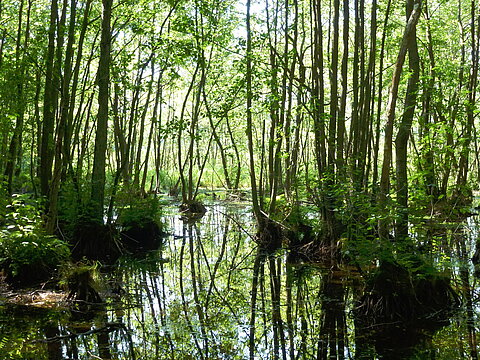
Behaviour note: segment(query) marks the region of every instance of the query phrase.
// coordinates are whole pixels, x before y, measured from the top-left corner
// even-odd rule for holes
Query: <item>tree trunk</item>
[[[379,205],[381,209],[386,209],[390,183],[390,173],[392,158],[392,149],[393,129],[395,114],[396,104],[398,97],[398,91],[402,69],[406,54],[420,16],[420,3],[417,2],[414,6],[405,28],[402,41],[394,68],[387,109],[387,119],[385,131],[384,150],[384,154],[380,184],[379,199]],[[379,220],[379,229],[380,237],[386,238],[388,234],[387,223],[386,219]]]
[[[57,90],[54,74],[55,50],[55,40],[58,6],[57,0],[52,0],[51,4],[50,21],[48,35],[48,47],[45,64],[45,83],[43,109],[43,117],[41,141],[39,155],[40,153],[40,166],[39,170],[40,176],[40,185],[41,195],[48,196],[50,182],[52,174],[53,150],[53,135],[55,120],[55,116],[57,105],[57,98],[56,94]]]
[[[251,15],[250,11],[251,5],[251,0],[247,0],[246,28],[247,32],[246,64],[246,98],[247,102],[246,115],[246,132],[248,141],[249,163],[250,178],[252,195],[252,201],[253,211],[258,223],[260,222],[261,216],[260,208],[258,198],[255,168],[253,145],[252,122],[252,100],[253,96],[252,87],[252,80],[253,76],[252,71],[252,42],[251,19]],[[253,350],[251,347],[250,352],[250,358],[253,359]],[[252,335],[251,336],[251,344],[253,344]]]
[[[105,175],[108,121],[110,68],[111,28],[110,22],[111,18],[112,4],[113,0],[102,0],[103,8],[102,31],[100,49],[100,57],[97,78],[99,90],[98,95],[98,112],[95,142],[94,159],[92,176],[91,209],[91,214],[94,220],[103,224],[103,212],[105,192]]]
[[[408,49],[410,77],[409,77],[405,102],[404,111],[395,142],[396,158],[396,184],[397,206],[397,219],[395,236],[397,241],[404,240],[408,237],[408,190],[407,163],[408,141],[413,120],[417,99],[418,85],[420,72],[418,48],[416,36],[416,27],[414,27],[407,45]],[[407,19],[411,16],[414,6],[421,7],[421,1],[417,0],[408,0],[406,9]]]
[[[467,120],[464,130],[464,138],[460,155],[456,187],[457,195],[461,196],[464,200],[468,200],[471,196],[470,192],[471,190],[467,188],[467,178],[469,167],[469,160],[470,146],[473,135],[473,130],[475,119],[476,88],[478,81],[479,55],[478,43],[480,35],[480,31],[475,27],[478,22],[476,11],[476,0],[471,0],[471,21],[470,25],[471,43],[471,55],[470,53],[471,62],[470,73],[468,85],[468,97],[465,105],[465,109]]]
[[[46,226],[48,232],[53,234],[55,227],[58,208],[58,195],[61,177],[64,169],[63,145],[68,115],[70,108],[70,83],[72,74],[71,67],[73,59],[73,48],[75,32],[76,18],[76,1],[72,0],[70,6],[70,19],[68,39],[65,55],[65,61],[60,108],[60,116],[58,124],[55,152],[55,162],[49,197],[49,207]],[[66,8],[66,1],[63,7]]]

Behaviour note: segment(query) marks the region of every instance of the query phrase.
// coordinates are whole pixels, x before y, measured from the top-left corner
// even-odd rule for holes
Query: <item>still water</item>
[[[469,261],[474,251],[478,230],[476,217],[470,217],[467,222],[447,224],[423,231],[422,239],[427,239],[437,266],[451,273],[452,284],[461,296],[462,304],[459,310],[440,326],[428,327],[421,323],[375,325],[380,331],[358,321],[355,309],[364,289],[362,276],[354,266],[309,264],[290,261],[286,250],[269,255],[261,254],[252,238],[255,228],[250,208],[244,205],[216,203],[208,206],[206,215],[196,223],[185,221],[172,207],[164,217],[170,232],[160,249],[138,257],[122,257],[114,268],[102,271],[99,290],[106,302],[104,306],[89,314],[72,313],[65,305],[60,293],[31,292],[24,296],[36,297],[34,304],[0,299],[0,359],[292,359],[460,359],[477,358],[476,333],[480,311],[478,293],[480,286]],[[38,301],[44,295],[45,301]]]

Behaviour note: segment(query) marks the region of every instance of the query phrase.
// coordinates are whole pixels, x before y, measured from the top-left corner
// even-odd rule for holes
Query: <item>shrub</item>
[[[163,229],[165,227],[161,220],[160,200],[154,196],[149,196],[143,197],[130,193],[124,191],[118,199],[118,215],[117,222],[121,228],[121,236],[123,245],[130,251],[145,250],[158,248],[161,239],[164,234]]]
[[[43,223],[38,210],[38,204],[24,195],[15,195],[3,215],[4,219],[0,231],[0,266],[7,274],[7,278],[17,283],[26,284],[35,282],[47,279],[58,266],[69,257],[70,253],[69,249],[66,243],[53,236],[46,234],[43,228]]]

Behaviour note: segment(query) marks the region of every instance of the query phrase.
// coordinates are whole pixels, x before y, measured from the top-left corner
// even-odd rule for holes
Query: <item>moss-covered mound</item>
[[[138,197],[136,198],[130,196],[122,200],[118,209],[118,216],[116,223],[120,230],[120,236],[123,247],[130,252],[133,253],[156,249],[160,246],[162,239],[165,235],[164,229],[164,225],[161,220],[162,213],[160,203],[158,198],[154,196]]]
[[[182,214],[182,216],[185,220],[190,221],[195,221],[203,217],[207,211],[206,207],[200,202],[195,200],[185,202],[180,205],[180,211]]]
[[[67,300],[92,304],[103,303],[98,291],[97,271],[96,267],[81,263],[73,265],[65,266],[62,272],[62,282],[68,293]]]

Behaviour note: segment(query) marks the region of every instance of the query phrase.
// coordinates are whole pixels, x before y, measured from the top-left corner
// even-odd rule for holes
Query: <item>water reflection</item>
[[[477,239],[477,224],[471,221],[461,232],[451,227],[431,230],[424,243],[435,256],[437,264],[450,272],[464,299],[464,310],[453,317],[450,324],[436,332],[420,328],[395,326],[376,328],[358,318],[354,310],[363,292],[363,280],[358,272],[345,266],[329,268],[290,262],[285,251],[262,253],[251,239],[255,226],[248,207],[217,204],[208,207],[208,213],[198,222],[186,222],[174,210],[164,218],[172,232],[160,249],[136,258],[124,257],[113,270],[105,273],[102,293],[107,302],[103,310],[97,310],[94,317],[75,317],[66,309],[42,309],[9,305],[0,305],[0,358],[11,359],[303,359],[425,359],[477,358],[476,330],[478,313],[478,286],[469,261]]]

